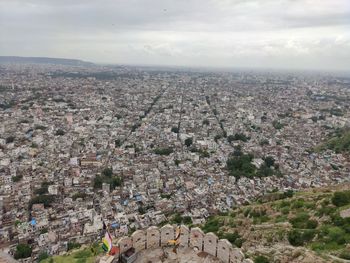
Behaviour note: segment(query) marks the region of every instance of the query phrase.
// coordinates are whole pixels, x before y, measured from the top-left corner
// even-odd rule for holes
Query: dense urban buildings
[[[333,134],[350,124],[350,79],[314,72],[304,73],[249,71],[221,72],[217,71],[84,65],[26,64],[4,64],[0,67],[0,247],[15,255],[17,244],[31,244],[33,259],[44,251],[50,255],[58,254],[78,244],[92,243],[99,241],[104,222],[115,239],[149,227],[181,222],[193,226],[202,225],[209,216],[227,212],[233,208],[250,202],[267,193],[333,185],[349,181],[350,162],[348,156],[331,149],[321,151],[317,148]]]

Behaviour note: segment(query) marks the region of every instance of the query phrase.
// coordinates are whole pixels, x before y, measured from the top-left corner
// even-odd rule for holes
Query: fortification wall
[[[201,229],[196,227],[189,229],[187,226],[181,225],[180,247],[192,247],[199,251],[203,251],[221,260],[226,263],[253,263],[253,261],[249,259],[245,259],[242,251],[238,248],[234,248],[228,240],[224,239],[219,239],[215,234],[211,233],[204,234]],[[160,228],[153,226],[145,230],[137,230],[129,237],[123,237],[118,240],[117,245],[122,253],[132,247],[134,247],[136,251],[155,248],[167,245],[168,241],[175,238],[177,226],[166,225]]]

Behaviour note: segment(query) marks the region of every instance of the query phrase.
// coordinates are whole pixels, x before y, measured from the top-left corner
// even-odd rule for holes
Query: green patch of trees
[[[323,144],[319,146],[314,149],[317,153],[317,151],[322,151],[328,149],[332,150],[337,153],[350,153],[350,129],[348,128],[346,129],[342,129],[336,130],[332,137],[326,142]]]
[[[338,207],[344,206],[350,204],[350,190],[346,190],[348,191],[343,191],[335,192],[333,195],[332,199],[331,199],[333,204]]]
[[[82,246],[78,243],[74,242],[68,242],[67,245],[67,251],[71,251],[70,250],[79,248]]]
[[[272,123],[273,127],[278,130],[283,128],[285,126],[283,124],[276,120],[275,119]]]
[[[12,179],[13,182],[18,182],[24,177],[21,175],[15,175],[17,176],[13,176]]]
[[[296,246],[302,246],[306,243],[311,241],[315,236],[316,231],[314,230],[306,230],[294,229],[289,232],[288,233],[288,240],[291,245]]]
[[[189,147],[193,144],[193,138],[186,138],[184,143],[185,143],[186,146]]]
[[[61,129],[58,129],[55,134],[57,136],[63,136],[65,133],[65,131]]]
[[[14,256],[15,259],[21,259],[30,257],[32,253],[32,248],[27,244],[19,244],[16,246],[16,250]]]
[[[15,138],[14,136],[10,136],[5,139],[5,143],[8,144],[14,142]]]
[[[172,127],[171,130],[171,132],[175,133],[179,133],[179,128],[177,127]]]
[[[48,258],[49,256],[47,252],[41,252],[38,257],[38,261],[39,263],[44,260]]]
[[[169,154],[173,153],[173,149],[169,147],[165,148],[156,148],[154,151],[155,154],[160,155],[171,155]]]
[[[305,212],[301,212],[294,217],[289,220],[290,223],[292,224],[293,228],[306,229],[314,229],[318,226],[318,222],[315,220],[311,220],[309,214]]]
[[[228,142],[238,141],[247,142],[250,138],[244,134],[242,133],[237,133],[233,135],[229,135],[227,138]]]
[[[29,209],[31,209],[33,204],[44,204],[45,209],[46,208],[50,206],[54,201],[55,200],[55,196],[53,195],[40,195],[35,197],[34,197],[30,200],[29,205]]]
[[[268,263],[270,262],[269,259],[264,256],[260,256],[262,255],[255,257],[254,259],[254,263]]]

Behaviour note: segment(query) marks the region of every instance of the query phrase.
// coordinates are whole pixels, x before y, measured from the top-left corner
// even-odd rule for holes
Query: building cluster
[[[344,79],[327,76],[301,75],[282,73],[231,73],[192,72],[122,67],[74,67],[54,65],[14,65],[0,66],[0,247],[8,247],[11,254],[18,243],[31,244],[34,257],[43,251],[53,255],[63,252],[72,244],[93,242],[99,239],[105,223],[114,237],[120,237],[137,230],[173,222],[174,214],[194,225],[201,225],[210,215],[226,211],[275,189],[282,190],[324,186],[349,180],[350,163],[348,157],[330,150],[320,152],[312,150],[335,130],[349,125],[350,119],[349,103],[350,97],[349,83]],[[238,180],[227,171],[226,162],[238,150],[254,155],[253,163],[258,169],[267,157],[272,157],[280,176],[254,177],[242,177]]]

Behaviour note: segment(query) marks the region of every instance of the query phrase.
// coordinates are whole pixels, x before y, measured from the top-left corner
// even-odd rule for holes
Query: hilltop
[[[27,64],[53,64],[57,65],[78,66],[90,66],[94,65],[93,63],[80,60],[76,59],[54,58],[46,57],[30,57],[10,56],[0,56],[0,64],[16,63]]]

